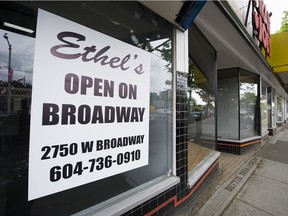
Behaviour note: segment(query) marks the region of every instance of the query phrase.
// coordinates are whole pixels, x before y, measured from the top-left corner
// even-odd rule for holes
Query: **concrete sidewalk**
[[[242,158],[245,162],[241,164],[237,170],[216,190],[206,189],[203,194],[211,193],[210,197],[201,197],[199,202],[189,213],[190,216],[215,216],[220,215],[225,216],[250,215],[248,216],[267,215],[284,216],[288,215],[288,129],[288,125],[284,125],[278,133],[265,142],[267,143],[258,151],[256,150],[247,154],[234,156],[236,159]],[[224,170],[221,166],[221,157],[219,171]],[[214,178],[210,184],[215,185]],[[216,172],[216,186],[217,184],[217,176]],[[233,160],[233,164],[237,163]]]
[[[288,213],[288,165],[286,164],[273,161],[265,159],[263,159],[258,165],[254,173],[252,174],[247,182],[230,204],[224,211],[222,215],[225,216],[234,216],[241,215],[254,216],[286,216]]]

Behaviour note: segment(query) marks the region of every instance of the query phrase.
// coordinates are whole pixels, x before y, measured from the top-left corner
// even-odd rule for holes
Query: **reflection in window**
[[[13,113],[21,110],[21,104],[23,105],[22,99],[28,101],[31,99],[32,79],[33,66],[34,48],[35,39],[33,38],[22,36],[18,34],[0,29],[0,36],[7,34],[7,39],[11,47],[11,55],[10,59],[11,67],[9,72],[9,53],[8,44],[6,40],[1,37],[0,42],[0,89],[0,112],[3,113],[8,111],[8,80],[10,83],[10,112]]]
[[[268,127],[271,129],[276,127],[276,120],[277,122],[276,115],[276,111],[275,96],[276,98],[275,94],[275,90],[271,87],[268,87],[267,91],[268,93]]]
[[[1,7],[5,13],[0,13],[1,20],[9,20],[21,26],[27,25],[35,31],[36,18],[38,7],[71,20],[151,53],[150,113],[149,148],[149,165],[68,190],[31,201],[27,202],[29,135],[29,128],[32,81],[33,76],[34,38],[25,36],[17,30],[15,34],[6,30],[0,30],[1,35],[8,31],[9,40],[12,45],[12,56],[11,67],[13,71],[13,80],[11,84],[11,113],[7,113],[7,105],[8,67],[8,45],[4,38],[0,37],[0,116],[1,120],[0,127],[0,215],[70,215],[119,195],[128,194],[139,188],[160,176],[165,176],[171,167],[172,123],[172,25],[146,8],[138,2],[113,2],[109,1],[103,2],[50,2],[45,1],[41,2],[11,2],[0,3]]]
[[[257,76],[253,74],[247,73],[241,70],[240,73],[240,139],[241,139],[258,135],[258,131],[257,129],[259,126],[259,121],[258,119],[259,113],[257,109],[258,85],[258,83]]]
[[[262,81],[262,91],[260,104],[261,112],[261,121],[262,131],[261,135],[264,136],[267,134],[268,130],[268,108],[267,103],[268,105],[267,96],[267,84],[263,79]]]
[[[259,104],[258,92],[259,82],[259,77],[254,74],[239,68],[230,68],[218,70],[218,98],[219,104],[217,112],[218,116],[218,129],[218,137],[222,139],[230,139],[237,140],[250,137],[257,136],[260,134],[260,122],[259,115],[260,117]]]
[[[195,27],[194,27],[189,30],[189,34],[193,39],[189,39],[189,52],[190,56],[189,63],[189,70],[187,82],[188,114],[188,169],[190,173],[195,167],[195,166],[205,159],[215,146],[215,92],[214,88],[215,70],[215,51]]]
[[[284,118],[283,111],[283,101],[282,96],[278,95],[277,95],[277,122],[283,122]]]
[[[286,110],[285,119],[283,120],[287,121],[288,115],[288,100],[285,101],[286,105]]]
[[[217,126],[218,126],[217,130],[217,134],[218,138],[229,139],[234,139],[239,140],[239,100],[239,93],[238,68],[230,68],[226,69],[218,70],[218,106],[217,113],[218,117]]]

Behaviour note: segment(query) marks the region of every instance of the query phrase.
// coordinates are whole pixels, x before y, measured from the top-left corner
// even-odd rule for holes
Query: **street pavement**
[[[189,216],[241,216],[288,216],[288,126],[286,123],[277,134],[270,138],[262,148],[250,155],[250,158],[246,160],[241,167],[222,184],[212,195],[199,209],[190,211]]]

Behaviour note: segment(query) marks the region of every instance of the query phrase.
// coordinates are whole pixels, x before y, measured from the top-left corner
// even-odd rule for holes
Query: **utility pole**
[[[7,113],[10,113],[11,111],[11,80],[12,74],[9,73],[13,73],[11,67],[11,58],[12,46],[9,41],[8,36],[8,35],[6,32],[3,36],[6,40],[8,44],[9,55],[8,68],[8,91],[7,108]]]

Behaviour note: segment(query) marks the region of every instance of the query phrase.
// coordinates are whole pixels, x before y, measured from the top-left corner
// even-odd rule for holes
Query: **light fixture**
[[[4,26],[19,30],[25,32],[30,33],[30,34],[34,33],[34,30],[33,30],[23,27],[13,24],[7,22],[3,22],[3,24]]]
[[[108,19],[109,21],[116,25],[120,25],[120,23],[112,19]]]
[[[139,20],[142,19],[142,14],[136,11],[134,13],[134,18]]]
[[[157,27],[158,25],[158,21],[157,21],[154,19],[152,19],[152,24]]]
[[[131,38],[132,42],[136,45],[139,44],[139,41],[137,37],[133,34],[132,33]]]
[[[9,44],[8,35],[8,33],[4,33],[3,37],[8,41],[8,45]]]

